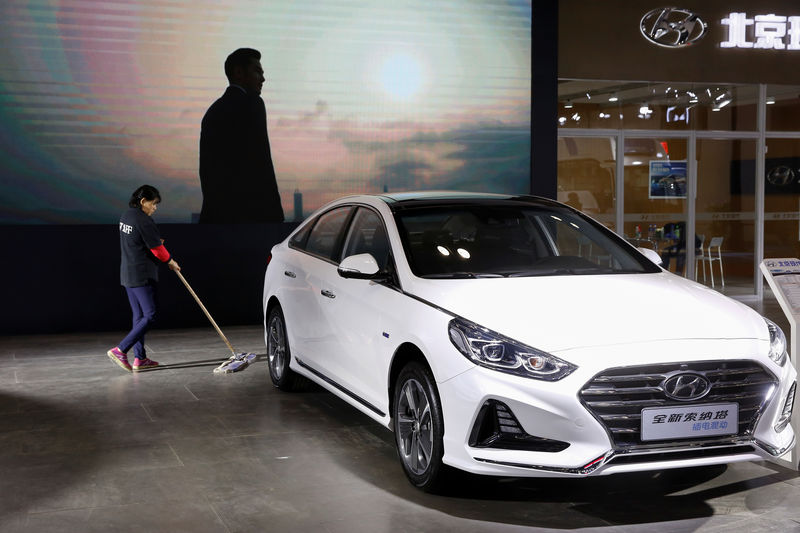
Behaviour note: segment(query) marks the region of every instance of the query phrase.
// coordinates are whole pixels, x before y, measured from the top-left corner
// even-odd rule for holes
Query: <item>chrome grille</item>
[[[738,436],[743,437],[751,434],[771,391],[778,381],[772,374],[755,361],[709,361],[704,362],[658,364],[608,369],[597,375],[584,386],[580,393],[580,399],[587,408],[607,429],[617,448],[628,448],[650,444],[640,439],[641,409],[649,407],[687,406],[712,403],[735,402],[739,404],[739,419]],[[711,384],[710,393],[699,400],[684,402],[668,399],[662,388],[662,384],[669,374],[678,371],[696,372],[705,376]],[[721,439],[717,436],[704,438],[704,440]]]

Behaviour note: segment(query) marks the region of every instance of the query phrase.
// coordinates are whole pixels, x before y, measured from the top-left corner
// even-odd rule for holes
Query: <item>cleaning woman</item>
[[[158,190],[150,185],[143,185],[134,191],[129,201],[129,209],[122,214],[119,225],[121,254],[121,266],[120,270],[121,284],[125,287],[133,314],[133,326],[129,333],[118,345],[107,352],[108,357],[118,365],[128,371],[138,371],[157,367],[158,363],[148,358],[146,354],[144,340],[145,334],[154,322],[156,314],[156,294],[159,264],[166,263],[172,271],[180,271],[180,267],[164,246],[155,222],[151,218],[161,200]],[[129,362],[127,355],[133,347],[135,358],[132,366]]]

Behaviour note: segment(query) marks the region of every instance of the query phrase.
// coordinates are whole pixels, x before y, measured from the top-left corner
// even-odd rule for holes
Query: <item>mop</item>
[[[236,352],[231,344],[216,323],[197,295],[183,276],[180,271],[175,270],[175,272],[198,304],[229,349],[232,355],[220,365],[214,369],[213,373],[233,373],[244,369],[258,357],[255,353]]]

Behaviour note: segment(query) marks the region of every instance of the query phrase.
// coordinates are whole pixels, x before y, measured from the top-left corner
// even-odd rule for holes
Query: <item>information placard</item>
[[[800,258],[769,258],[762,261],[760,268],[784,313],[790,325],[789,345],[788,349],[791,361],[797,368],[798,353],[797,324],[800,317]],[[798,471],[798,450],[796,446],[792,451],[779,459],[779,463],[792,468]],[[795,408],[792,416],[791,425],[795,435],[800,435],[800,410]]]

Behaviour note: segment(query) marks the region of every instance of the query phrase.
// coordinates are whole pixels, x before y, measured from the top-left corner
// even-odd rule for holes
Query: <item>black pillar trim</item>
[[[558,2],[554,0],[533,0],[532,5],[532,78],[531,134],[531,173],[530,190],[532,194],[556,199],[557,193],[557,122],[558,36]]]

